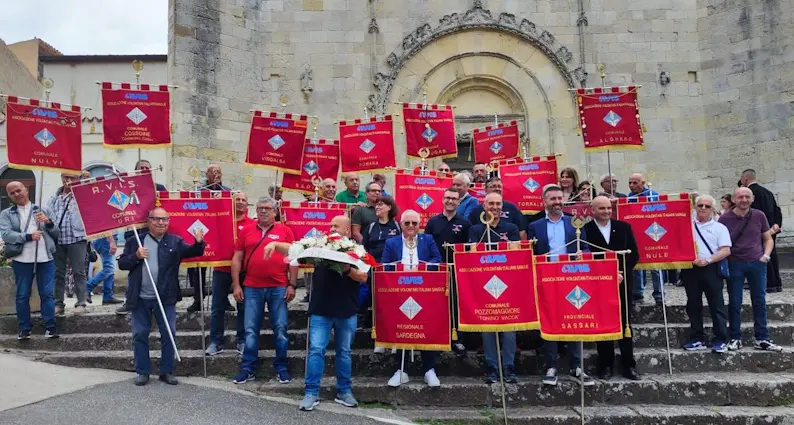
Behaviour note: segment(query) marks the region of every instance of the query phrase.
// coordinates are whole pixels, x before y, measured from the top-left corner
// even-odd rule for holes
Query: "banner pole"
[[[201,267],[197,268],[199,281],[199,289],[198,287],[201,302],[200,305],[200,315],[202,338],[202,352],[205,354],[202,356],[203,362],[203,369],[204,377],[207,378],[207,366],[206,343],[205,339],[206,337],[205,325],[204,302],[203,286],[205,283],[204,275],[201,271]]]
[[[168,333],[169,339],[174,349],[176,359],[181,362],[181,358],[174,340],[174,336],[163,307],[162,301],[150,268],[147,258],[144,258],[144,264],[150,279],[153,283],[153,288],[158,304],[158,306]],[[134,234],[139,247],[142,247],[142,243],[136,227],[133,227]]]
[[[580,410],[581,418],[581,424],[584,425],[585,423],[585,398],[584,375],[584,361],[583,341],[580,341],[580,365],[581,373],[580,378],[581,406],[581,412]]]
[[[40,174],[39,183],[37,186],[38,192],[38,200],[37,204],[39,209],[43,211],[41,203],[43,199],[43,191],[44,171],[40,169]],[[38,259],[38,255],[39,245],[38,240],[35,245],[34,257],[34,261],[32,273],[33,279],[35,279],[36,275]],[[36,223],[36,229],[41,230],[40,223]],[[33,214],[33,210],[32,208],[30,214]],[[26,231],[28,229],[23,229]]]
[[[668,321],[666,311],[666,305],[665,301],[663,276],[661,270],[656,270],[659,274],[660,288],[661,295],[663,316],[665,332],[666,346],[668,361],[669,374],[673,376],[672,360],[670,348],[669,334],[668,327]]]
[[[505,425],[509,424],[508,423],[506,405],[506,400],[504,376],[502,358],[502,353],[500,341],[500,335],[498,331],[494,333],[496,342],[498,367],[501,390],[501,395],[504,421]],[[497,218],[489,215],[491,213],[483,211],[480,217],[480,221],[485,225],[485,229],[488,246],[489,248],[491,245],[491,225]],[[487,214],[490,217],[486,217]]]
[[[404,373],[405,355],[405,349],[402,349],[401,352],[402,352],[401,356],[400,375],[400,382],[402,382],[402,374]]]

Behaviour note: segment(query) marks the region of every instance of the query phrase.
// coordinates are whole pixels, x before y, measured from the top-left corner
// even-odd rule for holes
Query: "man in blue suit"
[[[381,260],[383,264],[398,263],[404,265],[406,269],[416,268],[420,262],[425,263],[442,263],[441,255],[432,236],[428,234],[418,234],[420,219],[419,214],[413,210],[406,210],[401,216],[402,237],[394,237],[386,241]],[[434,369],[437,352],[432,351],[421,351],[424,374],[424,381],[431,387],[437,387],[441,385]],[[392,387],[398,387],[403,383],[409,382],[408,374],[398,369],[387,383]],[[400,356],[395,353],[395,358],[398,364],[402,364]],[[406,355],[403,350],[402,356]]]
[[[577,254],[577,244],[571,242],[576,240],[576,231],[571,222],[571,217],[564,215],[562,210],[563,198],[563,191],[561,187],[556,185],[547,185],[543,191],[543,196],[546,214],[545,218],[532,222],[528,231],[528,239],[537,239],[534,250],[536,255],[557,254]],[[558,360],[557,355],[557,342],[545,341],[544,348],[547,371],[542,383],[548,385],[557,385]],[[579,343],[573,343],[569,345],[571,354],[571,374],[577,378],[581,377],[585,386],[591,386],[596,383],[580,368],[581,348]],[[583,229],[580,236],[582,240],[586,240],[586,235]],[[582,251],[589,251],[586,244],[582,244]],[[548,259],[552,261],[558,261],[556,256]]]

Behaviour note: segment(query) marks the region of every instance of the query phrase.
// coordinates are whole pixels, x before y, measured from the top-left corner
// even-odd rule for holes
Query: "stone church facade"
[[[466,167],[469,131],[498,119],[519,121],[531,155],[559,153],[561,166],[576,166],[582,179],[597,179],[608,170],[606,153],[585,153],[577,130],[575,103],[569,89],[602,85],[596,64],[604,64],[607,85],[639,85],[641,115],[647,130],[645,152],[611,152],[609,162],[625,193],[630,172],[649,173],[655,188],[663,192],[694,191],[718,196],[733,189],[743,168],[756,168],[762,183],[775,193],[786,218],[792,217],[794,104],[794,0],[170,0],[169,83],[181,86],[174,94],[172,111],[175,128],[171,183],[176,187],[192,184],[191,174],[215,161],[224,168],[225,182],[256,197],[264,194],[275,173],[243,166],[252,109],[316,115],[318,138],[338,138],[335,122],[369,114],[399,113],[399,102],[428,102],[454,105],[462,153],[452,167]],[[404,136],[396,126],[398,165],[406,166]]]

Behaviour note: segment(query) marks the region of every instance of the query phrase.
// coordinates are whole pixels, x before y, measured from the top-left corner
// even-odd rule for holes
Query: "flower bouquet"
[[[316,236],[306,237],[292,244],[288,253],[288,258],[292,265],[304,264],[325,265],[341,274],[343,265],[347,264],[353,266],[366,273],[376,264],[373,257],[364,250],[363,246],[357,244],[354,240],[335,234],[327,235],[321,234]]]

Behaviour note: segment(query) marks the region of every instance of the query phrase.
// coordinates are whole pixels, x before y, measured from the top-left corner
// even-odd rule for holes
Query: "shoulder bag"
[[[5,244],[5,247],[3,257],[8,259],[19,256],[23,253],[24,243],[19,244]],[[26,222],[24,226],[20,228],[20,233],[26,234],[32,217],[34,213],[31,206],[31,210],[29,214]],[[17,206],[17,212],[19,209]]]
[[[247,268],[250,263],[252,257],[258,248],[262,243],[266,237],[268,233],[265,233],[258,242],[243,263],[243,267],[239,274],[239,283],[242,288],[247,272]]]
[[[730,275],[727,259],[724,258],[718,262],[719,267],[718,272],[719,277],[723,279],[729,279]],[[698,228],[697,224],[694,225],[696,231],[710,253],[712,256],[714,253],[713,251],[705,240]],[[740,234],[744,231],[744,227],[739,234]],[[745,229],[747,224],[745,223]]]

